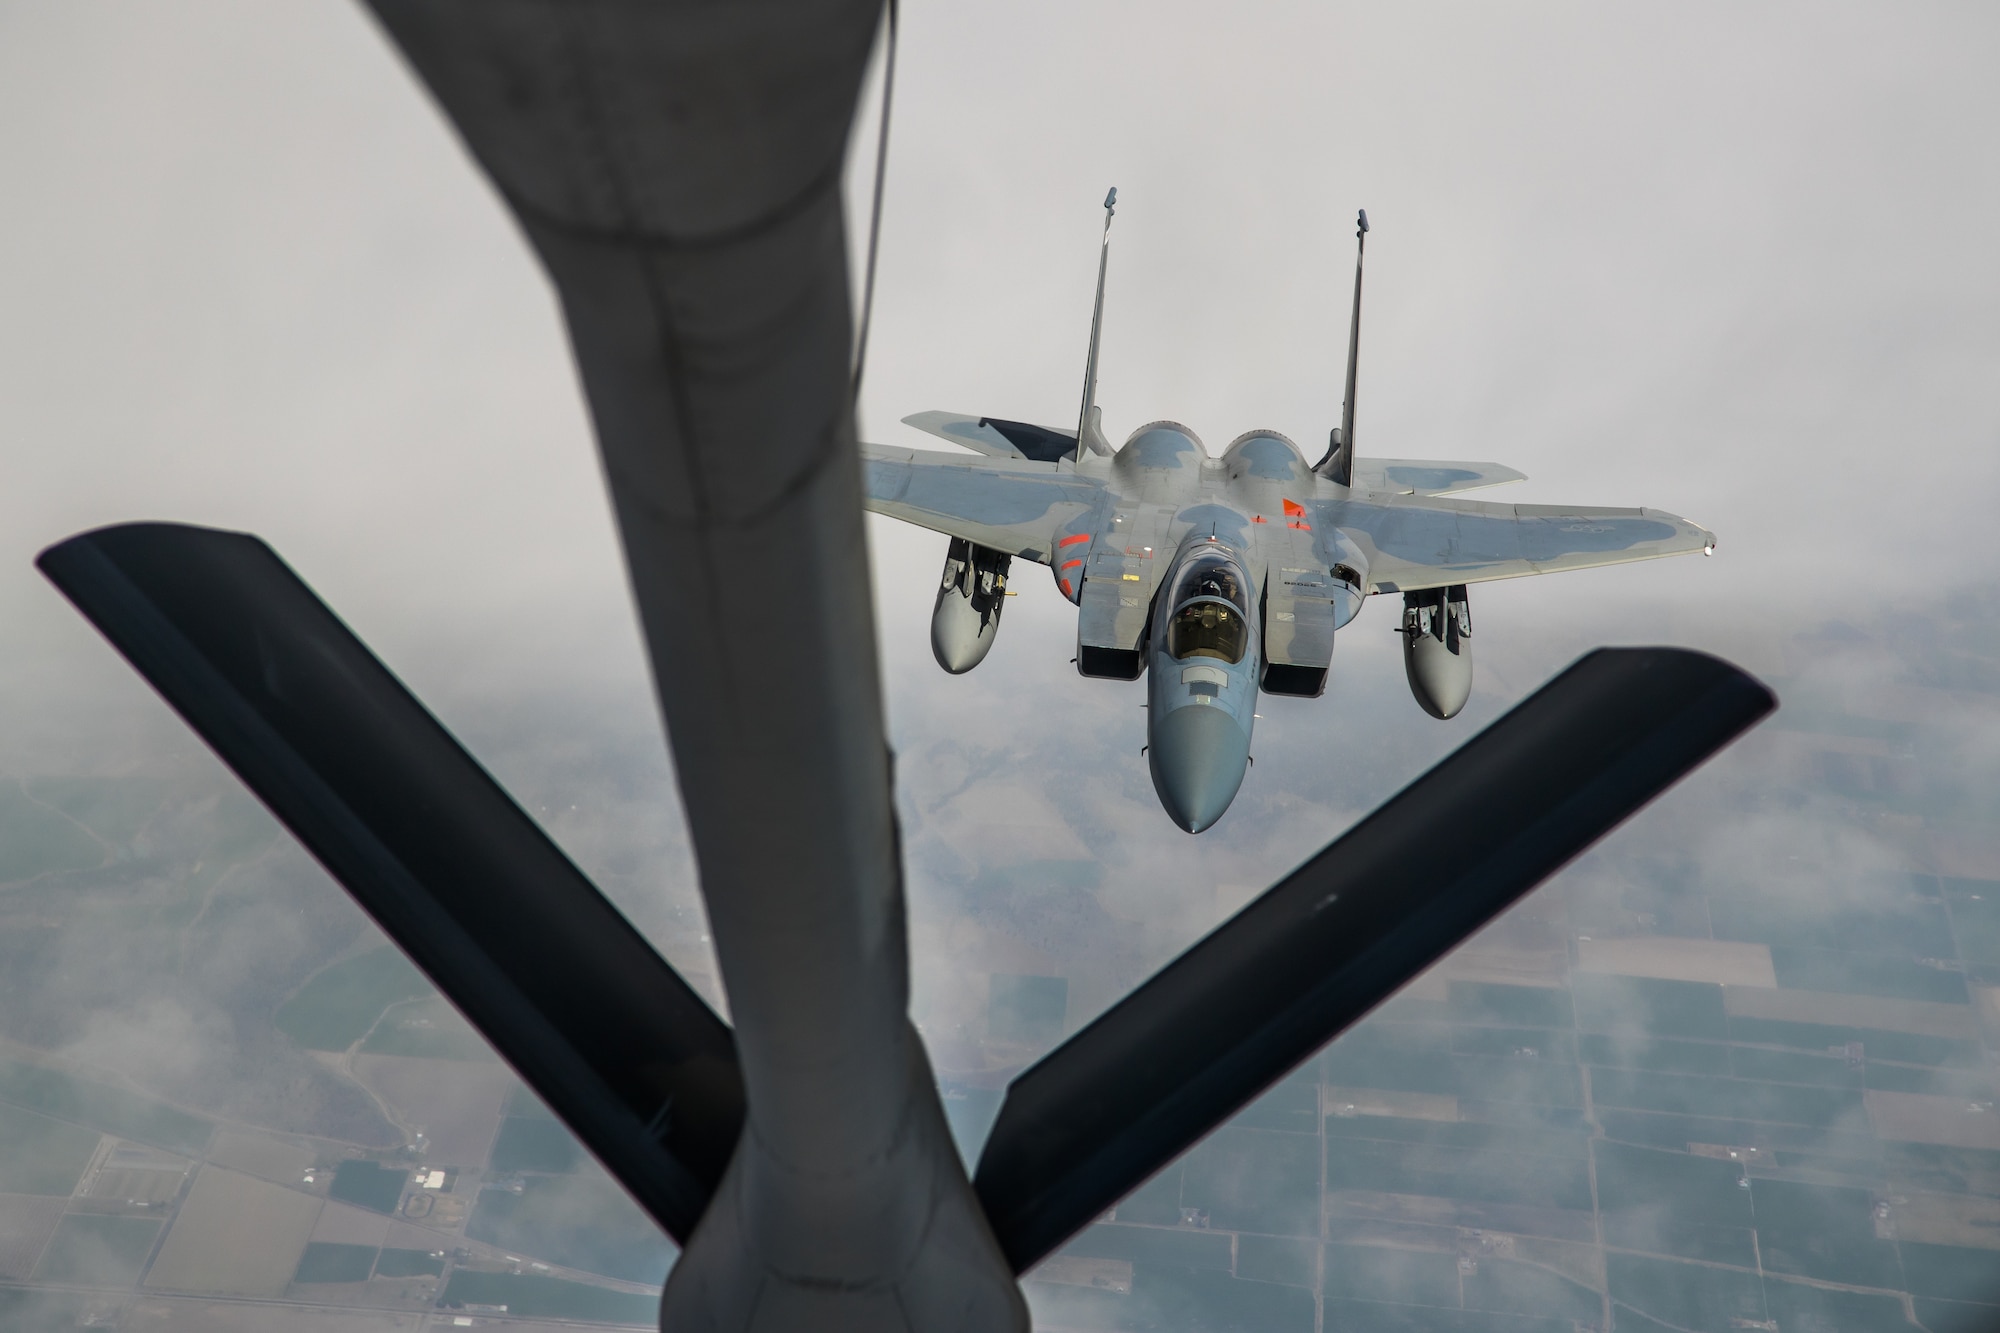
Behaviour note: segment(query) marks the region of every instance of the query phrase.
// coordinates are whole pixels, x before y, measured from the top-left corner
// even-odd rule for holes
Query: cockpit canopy
[[[1241,661],[1248,647],[1248,582],[1238,564],[1229,556],[1219,551],[1199,553],[1186,562],[1176,580],[1172,602],[1175,607],[1167,626],[1167,647],[1173,658],[1209,657],[1233,664]]]
[[[1241,611],[1247,609],[1247,594],[1246,581],[1239,566],[1229,556],[1218,552],[1198,554],[1188,560],[1179,573],[1172,600],[1176,606],[1195,598],[1220,598],[1232,603]]]
[[[1204,600],[1187,603],[1173,613],[1168,630],[1169,653],[1177,660],[1201,657],[1213,658],[1233,664],[1241,661],[1247,648],[1248,638],[1247,622],[1240,611],[1220,601]]]

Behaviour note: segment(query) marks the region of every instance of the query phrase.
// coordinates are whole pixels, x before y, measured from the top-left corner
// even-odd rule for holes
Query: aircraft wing
[[[1375,592],[1407,591],[1613,564],[1711,550],[1714,534],[1687,520],[1656,509],[1500,504],[1444,498],[1375,496],[1367,500],[1328,503],[1324,517],[1368,548],[1369,576]]]
[[[871,511],[1044,564],[1051,564],[1057,541],[1076,519],[1102,505],[1106,494],[1103,483],[1051,464],[1004,457],[981,458],[862,444],[864,504]]]
[[[1416,459],[1376,459],[1360,458],[1353,463],[1352,486],[1358,491],[1423,495],[1438,495],[1499,485],[1526,479],[1525,475],[1512,468],[1492,462]]]

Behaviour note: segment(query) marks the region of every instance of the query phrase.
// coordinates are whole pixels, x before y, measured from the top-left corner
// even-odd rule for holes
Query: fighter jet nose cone
[[[1249,735],[1226,710],[1211,705],[1190,705],[1166,713],[1154,722],[1148,752],[1153,783],[1163,806],[1175,824],[1190,833],[1198,833],[1214,825],[1227,810],[1243,781],[1248,758]]]

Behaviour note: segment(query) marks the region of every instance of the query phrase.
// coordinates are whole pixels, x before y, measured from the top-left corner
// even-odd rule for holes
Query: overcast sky
[[[1259,734],[1259,756],[1285,759],[1311,809],[1353,810],[1311,779],[1361,736],[1406,747],[1410,772],[1596,640],[1650,638],[1728,649],[1761,669],[1759,619],[1869,618],[1903,597],[1989,578],[2000,447],[1993,402],[2000,348],[2000,81],[1991,76],[2000,12],[1989,5],[948,5],[907,3],[863,434],[923,445],[897,418],[935,407],[1073,425],[1104,188],[1119,186],[1100,397],[1114,440],[1156,416],[1186,421],[1217,450],[1242,429],[1276,426],[1315,454],[1337,412],[1356,207],[1373,221],[1357,437],[1363,455],[1499,459],[1532,478],[1495,498],[1657,506],[1694,517],[1720,534],[1717,555],[1478,589],[1482,701],[1457,732],[1406,711],[1378,724],[1358,704],[1401,692],[1388,607],[1371,606],[1342,642],[1336,698],[1282,710]],[[195,752],[144,688],[29,567],[41,546],[93,524],[150,516],[240,527],[265,535],[430,703],[474,738],[516,787],[548,781],[497,721],[514,701],[574,697],[640,731],[652,713],[593,450],[549,288],[488,189],[358,5],[237,0],[6,0],[0,7],[0,757],[12,769],[113,762],[133,725]],[[1072,674],[1073,615],[1038,568],[1021,568],[999,647],[973,678],[949,680],[931,662],[924,631],[944,539],[878,521],[872,528],[892,725],[905,752],[967,736],[1001,748],[1011,728],[1071,728],[1094,773],[1140,776],[1138,693]],[[1266,803],[1249,881],[1324,841],[1328,828]],[[1128,852],[1163,866],[1188,845],[1164,820],[1131,832]]]

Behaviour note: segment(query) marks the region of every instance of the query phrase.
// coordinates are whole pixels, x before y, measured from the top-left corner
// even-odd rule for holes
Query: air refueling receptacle
[[[1404,611],[1400,632],[1403,638],[1406,675],[1413,695],[1428,714],[1443,721],[1457,715],[1468,701],[1472,679],[1471,632],[1467,586],[1461,585],[1404,593]]]
[[[950,674],[964,674],[979,664],[991,648],[1005,601],[1007,576],[1011,563],[1011,556],[955,538],[950,542],[931,624],[931,643],[936,662]]]

